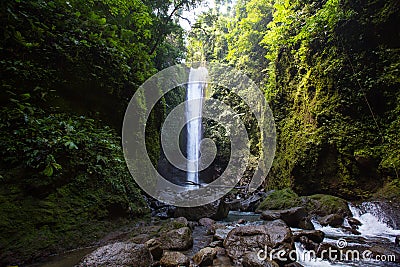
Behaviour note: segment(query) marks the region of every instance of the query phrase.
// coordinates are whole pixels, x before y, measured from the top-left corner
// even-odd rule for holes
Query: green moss
[[[381,199],[395,202],[400,203],[400,181],[397,179],[387,183],[379,190],[373,195],[373,199]]]
[[[311,213],[320,215],[322,216],[332,214],[338,214],[351,215],[350,211],[348,207],[347,201],[341,198],[329,195],[321,194],[316,194],[314,195],[306,197],[311,201],[308,201],[307,208]]]
[[[301,199],[296,193],[289,188],[285,188],[287,189],[277,190],[275,191],[266,197],[260,204],[257,209],[258,210],[267,210],[271,209],[272,210],[285,209],[294,207],[299,206],[303,203]]]

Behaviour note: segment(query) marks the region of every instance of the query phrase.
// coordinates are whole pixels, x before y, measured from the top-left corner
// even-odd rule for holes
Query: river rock
[[[304,207],[295,207],[293,208],[282,210],[269,210],[263,211],[261,215],[261,219],[267,220],[269,221],[278,219],[282,219],[288,226],[300,228],[299,224],[301,221],[306,219],[308,214],[307,213]]]
[[[259,192],[259,193],[252,195],[251,196],[240,201],[240,210],[243,211],[250,212],[254,212],[266,195],[265,193]]]
[[[325,236],[324,232],[319,230],[296,230],[298,231],[293,231],[293,237],[294,241],[299,241],[300,237],[304,236],[313,241],[313,242],[320,243],[322,242]]]
[[[244,254],[242,262],[243,267],[279,267],[279,266],[276,262],[272,261],[267,257],[265,259],[261,258],[261,259],[258,257],[256,252],[248,252]]]
[[[231,230],[224,241],[224,246],[229,257],[233,259],[235,263],[240,263],[243,257],[246,252],[265,250],[275,249],[278,251],[284,251],[288,252],[294,249],[294,245],[290,228],[281,220],[276,220],[274,221],[267,222],[263,225],[250,225],[237,227]],[[286,257],[289,263],[289,257]]]
[[[227,217],[229,210],[229,206],[223,200],[218,200],[206,205],[195,207],[177,207],[174,213],[174,217],[184,217],[189,220],[193,221],[197,221],[202,218],[210,218],[216,220],[220,220]]]
[[[216,248],[206,247],[202,249],[194,255],[193,260],[196,265],[203,266],[208,266],[213,264],[213,260],[215,257],[217,253]]]
[[[183,253],[175,251],[165,251],[160,261],[160,265],[163,267],[188,267],[190,262],[190,259],[183,254]],[[136,266],[140,266],[138,265],[133,265]],[[144,265],[139,265],[142,266],[146,266]]]
[[[150,252],[146,246],[142,244],[138,244],[127,242],[117,242],[99,248],[85,257],[77,266],[80,267],[89,267],[94,266],[103,267],[119,267],[142,266],[150,266],[152,262],[152,256]]]
[[[343,216],[338,214],[331,214],[326,216],[325,216],[321,218],[318,220],[322,226],[326,226],[328,225],[334,227],[338,227],[342,225],[344,220]]]
[[[219,228],[215,230],[215,234],[214,235],[213,240],[220,240],[224,241],[228,234],[231,230],[232,229],[226,228]]]
[[[213,219],[207,218],[202,218],[199,220],[199,224],[202,226],[209,227],[213,225],[214,223],[215,225],[215,221]]]
[[[147,247],[151,254],[153,258],[153,260],[158,261],[160,260],[163,254],[163,249],[160,247],[162,246],[161,242],[156,239],[151,239],[146,242],[145,241],[145,246]]]
[[[165,250],[185,250],[190,248],[193,244],[193,239],[191,230],[187,227],[183,227],[181,228],[169,231],[165,233],[162,233],[159,239],[161,243],[161,248]]]
[[[298,228],[306,230],[314,230],[315,228],[312,222],[310,217],[308,216],[300,220],[298,224]]]
[[[353,217],[349,217],[348,219],[347,217],[347,220],[349,224],[352,228],[356,228],[356,229],[363,224],[357,219]]]

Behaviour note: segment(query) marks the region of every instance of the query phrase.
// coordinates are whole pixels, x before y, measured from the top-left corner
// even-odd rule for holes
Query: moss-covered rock
[[[288,188],[280,190],[277,190],[273,192],[264,199],[260,204],[257,209],[258,211],[267,210],[274,210],[287,209],[303,205],[303,201],[302,200],[292,189]]]
[[[338,214],[342,215],[347,216],[351,215],[348,205],[347,201],[341,198],[329,195],[319,194],[314,195],[306,197],[309,200],[307,204],[307,208],[311,214],[315,214],[320,216],[324,216],[332,214]]]
[[[278,210],[289,209],[295,207],[302,207],[306,208],[307,212],[312,215],[325,216],[331,214],[339,214],[344,216],[351,215],[351,213],[348,207],[347,201],[339,197],[323,194],[319,194],[308,196],[298,196],[291,188],[284,189],[275,191],[266,197],[263,202],[259,205],[257,209],[258,211],[269,210]]]

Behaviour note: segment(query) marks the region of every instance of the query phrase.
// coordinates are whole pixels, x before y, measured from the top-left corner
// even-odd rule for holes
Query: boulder
[[[342,225],[344,220],[343,216],[338,214],[331,214],[323,217],[318,220],[322,226],[326,226],[328,225],[334,227],[338,227]]]
[[[161,242],[155,239],[151,239],[146,242],[145,241],[145,246],[147,247],[150,252],[152,256],[153,260],[158,261],[160,260],[163,254],[163,250],[161,247]]]
[[[218,200],[211,203],[202,206],[194,207],[177,207],[174,213],[174,217],[184,217],[189,220],[193,221],[197,221],[202,218],[210,218],[216,220],[220,220],[227,217],[229,210],[229,205],[222,200]]]
[[[251,196],[240,201],[240,210],[243,211],[250,212],[254,212],[261,202],[266,196],[265,192],[264,194],[259,193],[257,194],[251,195]]]
[[[209,227],[213,225],[214,223],[215,225],[215,221],[213,219],[207,218],[202,218],[199,220],[199,224],[202,226]]]
[[[223,245],[223,241],[221,240],[217,240],[212,242],[207,246],[212,247],[222,247]]]
[[[165,250],[185,250],[191,248],[193,244],[193,239],[191,230],[187,227],[184,227],[177,229],[166,232],[161,234],[159,240],[161,244],[161,248]]]
[[[297,231],[293,231],[293,237],[294,241],[299,241],[300,239],[300,237],[304,236],[313,241],[313,242],[320,243],[322,242],[325,236],[324,232],[319,230],[299,230]]]
[[[217,253],[216,248],[206,247],[202,249],[194,255],[193,260],[196,265],[203,266],[208,266],[213,264],[213,261]]]
[[[315,228],[312,222],[310,217],[308,216],[300,220],[298,224],[298,228],[306,230],[314,230]]]
[[[163,267],[188,267],[190,262],[190,259],[183,254],[183,253],[175,251],[165,251],[160,261],[160,265]],[[144,265],[133,265],[136,266],[146,266]]]
[[[353,217],[350,217],[348,218],[347,219],[348,222],[351,227],[356,229],[363,224],[357,219]]]
[[[268,257],[264,259],[261,259],[258,257],[256,252],[248,252],[244,254],[242,262],[243,267],[279,267],[279,265],[275,262],[270,260]]]
[[[232,229],[226,228],[219,228],[215,230],[215,234],[214,235],[213,240],[219,240],[224,241],[228,234],[231,230]]]
[[[294,249],[294,245],[290,228],[281,220],[276,220],[274,221],[269,221],[262,225],[251,225],[236,227],[230,231],[224,241],[224,246],[226,249],[227,255],[236,263],[240,263],[245,252],[258,251],[267,249],[267,251],[274,249],[277,251],[282,251],[289,252]],[[282,255],[286,258],[285,262],[289,263],[291,259],[286,255]]]
[[[260,218],[267,221],[271,221],[275,220],[280,219],[281,215],[279,210],[266,210],[262,212]]]
[[[270,221],[278,219],[282,219],[288,226],[300,228],[299,225],[300,222],[306,219],[308,215],[304,207],[295,207],[293,208],[282,210],[271,210],[263,211],[261,215],[261,219],[267,220]]]
[[[117,242],[98,248],[93,252],[83,258],[77,266],[80,267],[98,266],[99,267],[119,267],[142,266],[150,266],[152,262],[152,256],[150,252],[146,246],[142,244],[137,244],[129,242]]]
[[[310,214],[314,214],[320,216],[324,216],[332,214],[338,214],[342,216],[342,217],[351,216],[351,212],[348,206],[347,201],[341,198],[329,195],[321,194],[317,194],[310,196],[306,197],[308,201],[307,207]]]

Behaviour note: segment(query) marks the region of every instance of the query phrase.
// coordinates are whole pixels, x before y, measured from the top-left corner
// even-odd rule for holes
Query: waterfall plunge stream
[[[188,161],[187,166],[187,172],[186,183],[189,185],[188,188],[198,188],[199,184],[199,166],[200,148],[200,144],[202,137],[202,110],[204,91],[206,84],[204,81],[208,73],[206,67],[200,67],[196,69],[191,68],[190,71],[188,84],[185,110],[187,123],[187,157]]]

